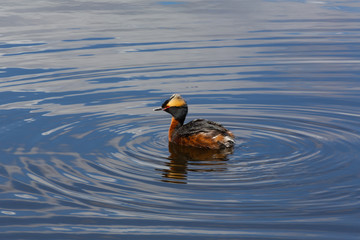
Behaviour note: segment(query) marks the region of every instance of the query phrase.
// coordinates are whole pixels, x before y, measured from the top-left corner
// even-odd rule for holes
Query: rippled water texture
[[[22,1],[3,1],[0,10],[0,152],[0,239],[275,239],[359,239],[360,211],[360,82],[360,4],[356,1],[178,1]],[[236,147],[214,152],[168,145],[167,134],[171,115],[151,111],[174,93],[181,93],[190,106],[188,119],[205,118],[222,123],[236,135]]]

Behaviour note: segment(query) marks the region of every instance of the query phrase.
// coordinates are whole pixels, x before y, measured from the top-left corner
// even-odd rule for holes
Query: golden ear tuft
[[[186,104],[185,100],[178,94],[173,94],[170,99],[168,103],[167,104],[168,107],[178,107],[185,106]]]

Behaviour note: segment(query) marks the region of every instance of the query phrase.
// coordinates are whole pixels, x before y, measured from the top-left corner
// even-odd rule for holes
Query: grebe
[[[218,123],[202,119],[195,119],[184,125],[184,123],[188,110],[187,102],[178,94],[174,94],[159,107],[154,109],[154,111],[158,111],[162,110],[171,114],[172,118],[169,130],[169,142],[181,145],[202,148],[214,149],[229,148],[233,147],[235,142],[233,133],[228,130]]]

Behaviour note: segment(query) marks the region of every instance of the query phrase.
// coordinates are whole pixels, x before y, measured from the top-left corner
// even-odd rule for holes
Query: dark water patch
[[[172,5],[185,4],[185,2],[175,1],[158,1],[160,2],[156,2],[161,5],[166,5],[167,6]]]
[[[0,48],[7,48],[5,49],[9,48],[24,47],[37,46],[47,44],[45,43],[16,43],[10,44],[12,43],[8,43],[6,44],[0,44]]]

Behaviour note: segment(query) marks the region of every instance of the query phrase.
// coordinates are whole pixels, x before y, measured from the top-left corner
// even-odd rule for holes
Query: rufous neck
[[[171,143],[173,139],[173,135],[174,133],[182,124],[177,120],[173,117],[172,118],[169,130],[169,140]]]

